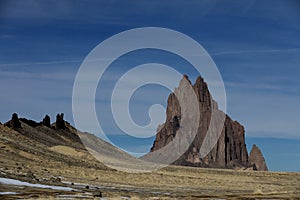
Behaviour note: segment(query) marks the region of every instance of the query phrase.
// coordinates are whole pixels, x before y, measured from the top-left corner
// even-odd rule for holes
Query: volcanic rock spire
[[[229,116],[224,114],[221,110],[218,109],[218,104],[212,98],[207,85],[202,77],[198,77],[194,85],[190,81],[186,75],[182,78],[187,80],[191,84],[198,99],[200,114],[199,127],[196,135],[188,150],[177,160],[172,164],[204,167],[227,168],[250,168],[251,164],[248,158],[248,154],[245,142],[245,129],[239,122],[232,120]],[[164,124],[160,125],[157,131],[156,138],[150,152],[158,150],[167,145],[175,137],[180,126],[181,112],[180,104],[173,92],[168,98],[166,113],[166,120]],[[224,116],[225,121],[220,128],[222,131],[217,142],[213,148],[205,157],[201,157],[199,152],[202,144],[206,136],[212,119],[211,118],[213,111],[217,117],[217,120]],[[186,103],[190,98],[186,95]],[[214,124],[219,124],[214,121],[211,122]],[[178,88],[182,89],[180,84]],[[261,171],[261,168],[257,169]]]

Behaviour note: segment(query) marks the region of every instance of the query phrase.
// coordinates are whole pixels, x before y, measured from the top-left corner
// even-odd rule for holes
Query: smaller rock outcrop
[[[251,164],[252,165],[254,170],[261,171],[268,171],[267,164],[266,166],[265,158],[264,158],[262,153],[260,149],[254,144],[250,153],[249,160]]]
[[[11,120],[4,124],[7,126],[14,129],[19,128],[21,128],[21,124],[19,120],[18,116],[15,112],[14,114],[13,112]]]
[[[65,122],[63,118],[64,118],[64,114],[62,112],[61,114],[57,114],[56,119],[56,129],[59,130],[57,129],[62,129],[62,130],[66,129]]]
[[[49,116],[47,115],[43,118],[42,123],[43,125],[49,127],[50,129],[51,125],[51,121]]]

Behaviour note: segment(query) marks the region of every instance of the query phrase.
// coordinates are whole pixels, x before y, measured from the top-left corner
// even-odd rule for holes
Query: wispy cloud
[[[0,67],[18,66],[25,66],[42,65],[49,65],[60,64],[77,63],[81,63],[85,60],[83,59],[67,59],[69,60],[64,60],[46,61],[30,62],[26,62],[8,63],[0,63]],[[93,62],[107,60],[114,60],[114,58],[99,58],[97,59],[90,59],[89,62]]]
[[[44,79],[51,80],[61,80],[68,81],[66,80],[72,81],[74,80],[75,74],[71,72],[60,72],[62,71],[54,72],[50,72],[48,73],[44,72],[38,73],[40,72],[31,72],[13,71],[0,71],[0,76],[3,80],[4,78],[23,79],[31,79],[31,80],[35,79],[46,80]]]
[[[79,63],[83,61],[78,59],[76,60],[65,60],[49,61],[32,62],[26,62],[10,63],[2,63],[1,62],[0,67],[17,66],[24,66],[41,65],[49,65],[58,64],[75,63]]]
[[[277,85],[264,83],[262,84],[252,83],[248,83],[232,82],[227,82],[224,84],[228,87],[238,88],[243,89],[247,89],[264,90],[281,90],[285,89],[284,87]]]
[[[212,55],[217,56],[222,55],[241,54],[262,54],[279,53],[296,53],[294,52],[300,53],[300,48],[290,48],[288,49],[267,49],[249,50],[241,50],[227,51],[213,52],[209,54]]]
[[[85,3],[81,1],[72,1],[68,0],[64,1],[48,1],[43,2],[36,0],[30,0],[26,1],[15,1],[9,2],[4,5],[2,9],[2,19],[14,19],[28,21],[41,21],[61,20],[70,22],[75,23],[82,23],[88,20],[90,24],[113,24],[120,25],[129,24],[128,20],[124,17],[119,17],[114,15],[109,11],[113,8],[122,13],[123,6],[115,6],[115,2],[111,1],[104,2],[94,1],[90,1]]]

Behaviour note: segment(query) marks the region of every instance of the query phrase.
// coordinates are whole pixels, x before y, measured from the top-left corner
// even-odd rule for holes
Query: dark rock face
[[[19,128],[21,128],[21,124],[19,120],[18,116],[15,112],[14,114],[13,112],[11,120],[4,124],[7,126],[14,129]]]
[[[242,167],[247,168],[251,166],[248,158],[248,154],[245,142],[245,131],[243,126],[238,122],[233,120],[218,109],[217,103],[212,98],[207,85],[201,77],[198,77],[194,85],[192,85],[187,76],[182,77],[188,80],[192,86],[197,96],[199,103],[200,114],[199,127],[195,138],[186,152],[177,160],[172,164],[205,167],[228,168]],[[153,152],[167,145],[175,136],[177,131],[180,126],[181,110],[179,102],[173,92],[168,98],[166,114],[166,122],[158,127],[155,141],[150,151]],[[212,112],[216,112],[216,116],[224,116],[225,120],[222,131],[217,143],[207,156],[202,159],[199,155],[199,151],[202,144],[207,133],[211,118]]]
[[[43,118],[42,123],[43,125],[49,127],[50,129],[51,125],[51,121],[49,116],[47,115]]]
[[[260,149],[254,144],[250,153],[249,160],[251,164],[253,167],[253,169],[260,171],[268,171],[268,169],[264,158]]]
[[[36,121],[25,119],[27,118],[21,118],[19,119],[22,123],[23,122],[32,127],[36,127],[40,125],[40,123],[34,122]]]
[[[61,114],[57,114],[56,119],[56,129],[62,129],[62,130],[66,129],[65,121],[64,120],[64,115],[62,112]]]

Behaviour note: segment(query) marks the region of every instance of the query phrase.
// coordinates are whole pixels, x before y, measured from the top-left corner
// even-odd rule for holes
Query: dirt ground
[[[14,179],[36,184],[51,185],[67,187],[72,188],[72,191],[66,191],[40,188],[29,186],[2,184],[0,182],[0,199],[77,199],[300,199],[300,173],[272,172],[262,172],[243,170],[211,169],[172,166],[150,173],[127,173],[107,168],[102,164],[93,158],[85,149],[78,146],[71,141],[70,144],[61,142],[59,138],[50,144],[36,141],[41,141],[44,136],[40,135],[30,136],[25,132],[21,134],[6,127],[0,125],[0,177]],[[64,137],[65,141],[69,141],[67,137]],[[47,130],[49,134],[55,134]],[[33,137],[40,137],[34,140]]]

